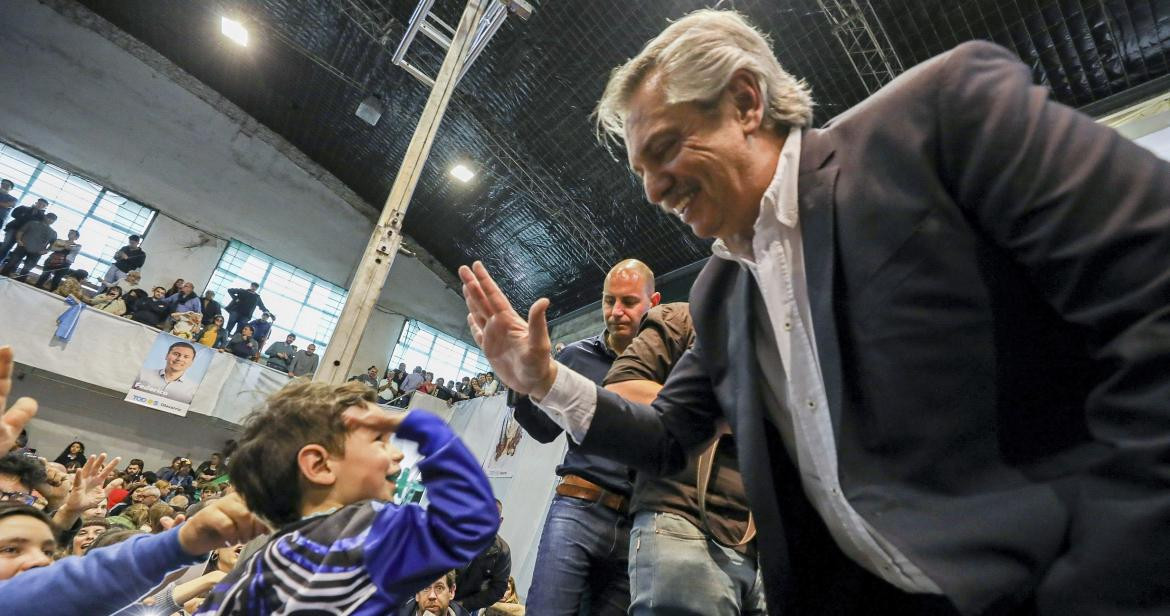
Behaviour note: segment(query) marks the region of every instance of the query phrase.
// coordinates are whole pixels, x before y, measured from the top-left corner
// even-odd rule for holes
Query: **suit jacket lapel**
[[[833,156],[834,150],[830,133],[818,130],[807,130],[802,136],[801,166],[798,182],[798,197],[808,292],[818,355],[835,432],[839,433],[842,395],[842,378],[834,304],[835,267],[835,188],[839,170]]]

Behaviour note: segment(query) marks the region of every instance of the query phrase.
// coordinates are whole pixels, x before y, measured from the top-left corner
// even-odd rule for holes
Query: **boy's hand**
[[[363,427],[377,432],[390,433],[395,433],[408,413],[391,413],[371,404],[360,409],[352,407],[343,412],[342,419],[347,429],[352,430],[359,427]]]
[[[259,535],[269,531],[268,527],[247,509],[241,497],[237,494],[231,494],[215,500],[180,526],[179,537],[180,545],[187,554],[198,555],[205,554],[215,549],[246,542]]]
[[[24,397],[15,401],[0,418],[0,455],[6,454],[10,450],[15,447],[17,439],[27,423],[37,413],[37,402],[31,398]],[[13,352],[10,346],[2,346],[0,350],[0,413],[5,407],[7,397],[12,389]]]

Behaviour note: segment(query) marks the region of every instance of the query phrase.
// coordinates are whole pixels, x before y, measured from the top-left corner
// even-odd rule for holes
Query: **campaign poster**
[[[214,353],[212,349],[160,331],[125,399],[128,402],[185,417],[192,400],[207,371]]]
[[[513,477],[516,463],[516,454],[517,448],[523,439],[524,431],[511,413],[502,413],[502,418],[493,447],[484,466],[484,471],[488,477]]]

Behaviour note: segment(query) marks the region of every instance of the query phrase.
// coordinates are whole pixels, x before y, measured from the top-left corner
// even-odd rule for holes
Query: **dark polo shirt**
[[[615,361],[604,380],[604,385],[634,380],[647,380],[663,384],[682,354],[694,344],[694,335],[687,302],[660,305],[648,311],[643,320],[637,337]],[[704,530],[719,542],[730,545],[739,542],[746,530],[749,510],[738,466],[735,438],[725,434],[717,448],[706,499],[709,528]],[[643,473],[637,473],[631,505],[631,512],[651,511],[672,513],[683,517],[699,528],[704,528],[699,513],[697,490],[697,457],[691,457],[685,471],[670,477],[659,478]],[[736,549],[745,553],[753,553],[753,542]]]

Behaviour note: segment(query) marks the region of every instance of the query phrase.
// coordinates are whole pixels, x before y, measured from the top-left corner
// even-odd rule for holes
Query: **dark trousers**
[[[226,329],[229,335],[237,333],[243,326],[248,324],[251,318],[251,315],[245,315],[235,312],[228,312],[229,320]]]
[[[541,538],[531,584],[526,604],[530,613],[541,616],[624,616],[629,605],[628,552],[630,525],[630,517],[600,504],[557,494],[551,504]]]
[[[17,245],[11,253],[0,271],[0,275],[9,276],[19,267],[22,260],[25,262],[17,275],[19,277],[25,277],[37,263],[43,254],[38,252],[32,252],[25,249],[25,247]]]
[[[56,290],[62,279],[70,270],[70,263],[55,269],[45,269],[36,282],[36,286],[40,287],[44,287],[47,281],[51,278],[51,285],[47,288],[50,290]]]

